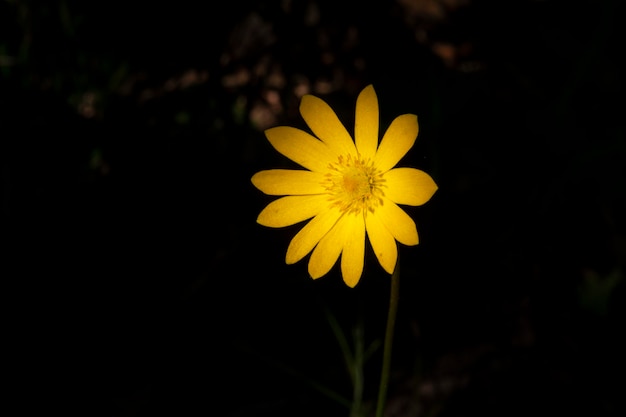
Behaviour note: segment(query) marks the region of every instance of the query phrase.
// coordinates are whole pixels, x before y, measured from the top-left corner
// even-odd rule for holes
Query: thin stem
[[[399,297],[399,253],[396,264],[391,280],[390,298],[383,351],[383,360],[376,413],[376,417],[383,417],[384,408],[387,394],[390,370],[392,351],[392,344]]]
[[[364,333],[363,324],[360,320],[353,331],[354,338],[355,350],[353,366],[353,401],[350,416],[353,417],[358,417],[362,416],[362,402],[364,383],[364,377],[363,373],[364,363]]]
[[[339,344],[343,356],[347,371],[350,375],[351,381],[354,385],[355,379],[354,364],[355,360],[350,348],[349,344],[341,327],[329,308],[325,307],[324,310],[326,314],[327,319],[336,338]]]

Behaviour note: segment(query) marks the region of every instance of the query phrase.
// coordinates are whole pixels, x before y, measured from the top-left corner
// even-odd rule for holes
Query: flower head
[[[428,201],[437,189],[437,185],[427,173],[414,168],[394,168],[413,145],[418,133],[417,116],[410,114],[400,115],[392,122],[379,143],[379,118],[378,101],[374,88],[370,84],[359,94],[356,105],[354,141],[329,105],[315,96],[305,95],[301,101],[300,112],[314,136],[300,129],[284,126],[274,127],[265,131],[266,137],[277,151],[302,166],[304,170],[273,169],[258,172],[252,178],[252,183],[265,194],[283,196],[267,205],[259,215],[257,221],[262,225],[276,228],[289,226],[310,219],[291,241],[287,249],[286,264],[293,264],[311,253],[308,266],[309,273],[314,280],[328,273],[341,255],[341,270],[344,282],[352,288],[358,283],[363,271],[366,234],[380,264],[388,273],[392,274],[397,258],[397,242],[407,245],[418,245],[418,236],[415,223],[397,204],[418,206]]]

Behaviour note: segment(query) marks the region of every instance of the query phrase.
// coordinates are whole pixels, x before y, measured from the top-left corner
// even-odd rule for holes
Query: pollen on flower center
[[[370,162],[351,155],[343,156],[338,157],[337,162],[329,163],[329,171],[323,184],[330,196],[331,204],[337,206],[344,212],[356,213],[369,211],[374,212],[375,208],[382,203],[382,196],[384,196],[383,185],[385,180],[382,177],[382,173],[373,166]]]

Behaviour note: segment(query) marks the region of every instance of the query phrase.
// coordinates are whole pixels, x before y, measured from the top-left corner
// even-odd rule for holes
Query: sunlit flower
[[[414,144],[418,133],[417,115],[408,114],[397,116],[378,143],[379,120],[378,99],[372,85],[364,88],[357,98],[355,120],[354,141],[329,105],[316,96],[304,95],[300,105],[300,114],[315,136],[296,128],[285,126],[274,127],[265,131],[266,137],[277,151],[302,166],[306,170],[275,169],[258,172],[252,178],[252,183],[265,194],[283,196],[267,205],[256,219],[261,225],[278,228],[288,226],[311,219],[293,238],[287,249],[286,264],[293,264],[311,253],[308,266],[309,273],[314,280],[328,273],[341,255],[341,270],[343,279],[348,286],[355,287],[363,272],[366,233],[378,260],[386,272],[393,273],[397,258],[397,242],[410,246],[418,244],[418,235],[415,223],[397,204],[419,206],[428,201],[437,189],[437,185],[427,173],[414,168],[393,168]]]

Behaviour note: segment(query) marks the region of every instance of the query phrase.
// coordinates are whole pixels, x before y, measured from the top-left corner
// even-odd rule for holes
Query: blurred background
[[[382,130],[399,114],[417,113],[421,127],[416,145],[400,164],[428,171],[440,187],[431,202],[407,210],[418,225],[421,245],[401,248],[401,285],[387,417],[529,416],[546,415],[625,416],[625,381],[626,144],[623,3],[617,0],[584,1],[530,0],[429,0],[363,1],[287,0],[158,3],[145,1],[1,0],[0,5],[0,144],[2,171],[3,298],[7,299],[5,343],[12,348],[6,358],[11,388],[24,416],[40,411],[91,416],[348,416],[352,387],[332,325],[344,332],[348,341],[376,347],[384,335],[390,280],[368,251],[364,276],[355,290],[345,287],[337,268],[316,282],[307,277],[306,260],[290,266],[283,264],[287,245],[301,225],[276,230],[260,227],[254,220],[270,199],[252,186],[249,178],[260,169],[295,166],[272,149],[262,132],[278,124],[306,128],[297,110],[301,95],[311,92],[327,101],[352,131],[356,98],[362,88],[373,83],[379,97]],[[363,394],[364,408],[371,411],[375,403],[382,349],[377,349],[366,363]]]

